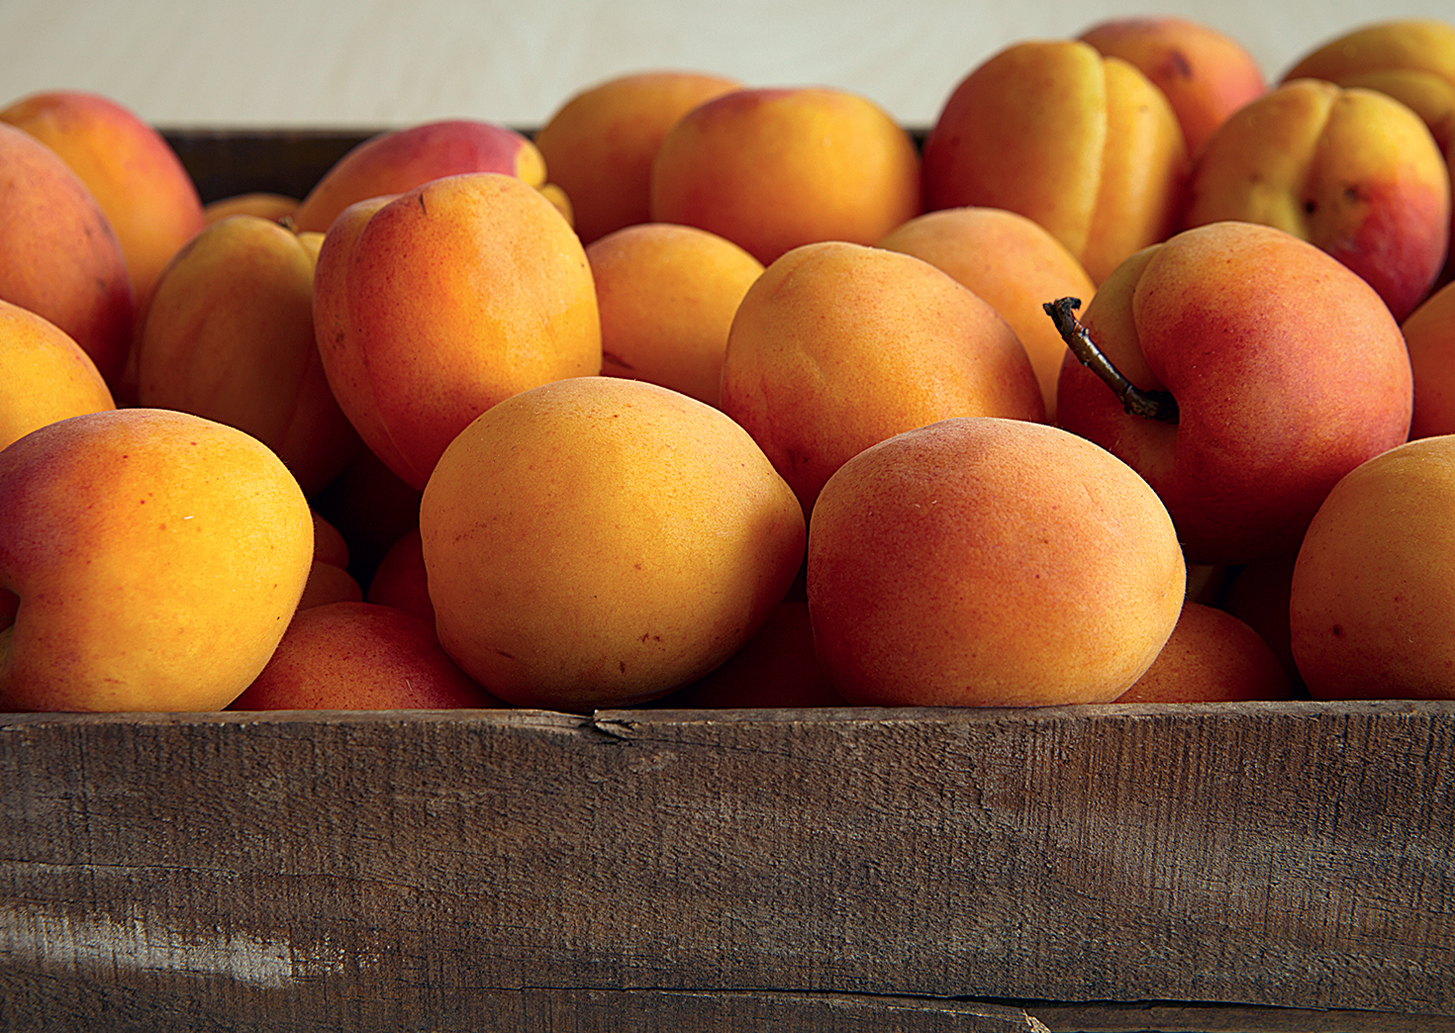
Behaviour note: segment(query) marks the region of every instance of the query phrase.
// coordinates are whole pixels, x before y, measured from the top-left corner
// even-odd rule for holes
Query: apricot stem
[[[1051,318],[1061,336],[1078,360],[1090,369],[1112,389],[1128,414],[1175,424],[1179,416],[1177,404],[1174,397],[1167,391],[1139,389],[1124,376],[1094,342],[1085,327],[1076,319],[1074,312],[1081,304],[1080,298],[1065,297],[1043,304],[1043,308]]]

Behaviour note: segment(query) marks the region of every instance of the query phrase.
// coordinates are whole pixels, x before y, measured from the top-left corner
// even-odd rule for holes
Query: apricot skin
[[[1081,265],[1063,244],[1032,219],[1004,209],[981,207],[961,207],[929,212],[906,222],[879,241],[878,246],[916,256],[942,269],[990,304],[1006,320],[1027,352],[1042,392],[1048,422],[1054,422],[1057,384],[1067,345],[1044,310],[1044,303],[1063,297],[1075,297],[1088,304],[1097,289]]]
[[[205,219],[202,203],[192,177],[163,135],[133,112],[109,97],[80,90],[47,90],[23,97],[0,111],[0,120],[29,132],[59,154],[88,187],[116,233],[126,259],[129,277],[138,306],[144,306],[157,277],[174,254],[203,227]]]
[[[1455,437],[1442,435],[1409,442],[1376,456],[1349,473],[1330,492],[1308,529],[1297,555],[1290,590],[1290,638],[1294,659],[1311,696],[1316,699],[1455,699],[1455,641],[1449,616],[1455,606],[1455,535],[1448,515],[1455,504]]]
[[[1222,609],[1186,600],[1176,626],[1151,666],[1117,702],[1146,703],[1261,701],[1287,700],[1293,697],[1293,683],[1275,651],[1251,626]]]
[[[600,322],[590,267],[578,238],[551,203],[519,178],[494,172],[441,177],[395,198],[377,198],[351,206],[333,223],[320,249],[314,283],[315,332],[324,369],[339,404],[364,441],[394,473],[416,489],[422,489],[445,446],[475,417],[507,396],[554,379],[599,373],[601,365]]]
[[[844,464],[826,484],[810,521],[806,587],[817,652],[836,688],[855,706],[1016,706],[1108,702],[1123,694],[1154,660],[1175,626],[1186,588],[1186,567],[1167,511],[1144,480],[1101,448],[1066,431],[1026,421],[968,417],[932,423],[871,446]]]
[[[101,711],[205,711],[221,709],[243,691],[268,661],[302,596],[313,558],[313,520],[298,483],[269,449],[241,431],[193,415],[158,409],[126,408],[81,415],[45,426],[0,451],[0,583],[20,598],[14,624],[0,634],[0,708],[16,710]]]
[[[843,462],[867,446],[917,426],[955,416],[999,416],[1042,421],[1046,410],[1031,363],[1015,334],[991,305],[937,267],[905,253],[844,242],[824,242],[796,248],[771,265],[748,291],[732,324],[723,369],[721,407],[752,435],[810,512],[822,485]]]
[[[376,134],[344,154],[301,200],[292,217],[296,230],[325,232],[348,205],[372,198],[403,193],[439,177],[464,173],[489,172],[515,176],[534,187],[544,185],[546,170],[538,149],[527,137],[509,128],[476,119],[438,119]]]
[[[54,151],[30,134],[6,123],[0,123],[0,297],[46,318],[72,337],[88,353],[111,388],[116,390],[132,344],[135,303],[124,252],[112,226],[91,191]]]
[[[562,190],[570,202],[575,228],[585,245],[621,228],[650,221],[651,169],[663,139],[674,123],[697,105],[744,85],[736,78],[668,69],[631,73],[599,82],[570,97],[532,137],[544,160],[551,182]]]
[[[394,608],[355,600],[342,600],[303,609],[296,614],[267,665],[228,709],[237,711],[290,709],[352,710],[498,708],[502,704],[463,673],[441,648],[432,627],[419,617]]]
[[[360,446],[358,436],[339,407],[326,378],[315,340],[312,304],[314,273],[322,234],[300,233],[258,215],[237,215],[205,227],[169,263],[157,283],[137,347],[137,398],[140,405],[183,410],[243,429],[275,450],[311,497],[338,475]]]
[[[1236,40],[1201,22],[1172,16],[1110,18],[1088,28],[1077,38],[1092,45],[1104,56],[1116,56],[1134,65],[1166,95],[1182,128],[1189,153],[1195,155],[1209,135],[1231,114],[1268,91],[1266,79],[1255,58]]]
[[[1406,440],[1413,396],[1409,357],[1397,324],[1373,288],[1332,256],[1292,234],[1256,223],[1226,221],[1185,231],[1130,258],[1102,285],[1080,319],[1092,338],[1124,376],[1144,391],[1167,390],[1178,403],[1175,423],[1129,414],[1110,387],[1072,357],[1064,364],[1058,391],[1058,423],[1111,449],[1151,483],[1172,513],[1190,563],[1224,565],[1245,563],[1294,548],[1323,497],[1344,473],[1369,457]]]
[[[610,233],[585,247],[596,287],[601,323],[604,374],[639,379],[674,389],[714,406],[719,402],[722,365],[731,323],[744,295],[764,269],[748,252],[722,237],[694,227],[660,223],[642,223]]]
[[[1065,245],[1097,284],[1135,250],[1163,239],[1177,227],[1189,158],[1181,127],[1165,95],[1131,64],[1116,57],[1103,58],[1090,44],[1074,40],[1033,40],[1010,45],[977,66],[951,92],[930,130],[923,147],[924,203],[927,210],[967,206],[1002,207],[1035,220]]]
[[[686,396],[645,382],[598,376],[564,379],[518,394],[482,414],[451,443],[426,487],[420,505],[421,545],[441,645],[469,675],[506,703],[572,711],[645,702],[695,681],[722,663],[749,639],[788,590],[802,563],[805,528],[795,497],[745,432],[719,411]]]
[[[766,266],[793,247],[832,239],[868,245],[921,210],[921,162],[910,135],[873,102],[843,90],[802,87],[738,89],[706,102],[684,115],[665,136],[653,167],[649,208],[652,221],[682,223],[710,231],[737,243]]]
[[[1310,79],[1288,81],[1234,114],[1208,139],[1192,171],[1183,223],[1188,228],[1231,219],[1270,225],[1314,243],[1356,272],[1375,288],[1397,320],[1403,320],[1429,292],[1444,266],[1452,224],[1450,176],[1443,156],[1425,124],[1409,108],[1379,92]]]
[[[21,307],[0,300],[0,450],[28,432],[69,416],[115,408],[114,397],[90,357],[66,334],[50,322]]]

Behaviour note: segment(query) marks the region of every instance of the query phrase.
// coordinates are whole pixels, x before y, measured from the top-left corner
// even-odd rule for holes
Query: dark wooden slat
[[[1455,1029],[1455,1017],[1338,1010],[1317,1011],[1305,1009],[1249,1007],[1221,1005],[1139,1004],[1093,1004],[1087,1005],[1026,1002],[1019,1005],[1043,1024],[1050,1033],[1452,1033]]]
[[[1455,1016],[1455,703],[1390,703],[1068,707],[1031,711],[620,711],[588,717],[529,711],[175,715],[0,715],[0,1010],[0,1028],[18,1028],[21,1011],[60,1016],[88,1001],[96,1017],[174,1000],[218,1028],[396,1030],[427,1017],[445,1029],[461,1009],[542,988],[565,993],[665,992],[926,997],[925,1031],[946,998],[1132,1002],[1154,1000]]]
[[[300,199],[344,153],[374,134],[370,131],[317,129],[285,131],[178,129],[161,129],[162,135],[177,153],[194,182],[204,203],[250,192],[271,192]]]

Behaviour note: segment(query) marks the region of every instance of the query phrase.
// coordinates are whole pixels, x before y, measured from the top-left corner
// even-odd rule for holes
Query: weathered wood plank
[[[1317,1011],[1291,1008],[1256,1008],[1221,1005],[1140,1004],[1102,1004],[1084,1005],[1026,1002],[1022,1006],[1052,1033],[1450,1033],[1455,1030],[1455,1018],[1429,1015],[1402,1015],[1385,1012],[1359,1012],[1344,1010]]]
[[[37,1011],[175,998],[220,1028],[405,1029],[423,1016],[448,1029],[453,1007],[501,992],[724,992],[1123,1002],[1162,1000],[1455,1016],[1455,703],[1391,703],[1068,707],[1029,711],[622,711],[587,717],[528,711],[0,717],[0,1008]]]

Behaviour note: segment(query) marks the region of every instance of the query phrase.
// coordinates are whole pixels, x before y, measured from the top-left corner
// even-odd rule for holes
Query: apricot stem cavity
[[[1144,390],[1137,387],[1123,375],[1095,343],[1086,329],[1075,317],[1074,311],[1080,307],[1080,298],[1064,297],[1042,305],[1051,318],[1061,336],[1078,360],[1090,369],[1112,389],[1128,414],[1175,424],[1179,417],[1177,403],[1171,393],[1161,390]]]

